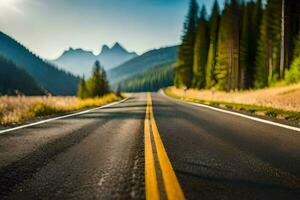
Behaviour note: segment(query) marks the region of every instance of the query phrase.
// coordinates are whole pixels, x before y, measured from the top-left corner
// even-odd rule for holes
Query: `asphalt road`
[[[146,114],[147,98],[146,94],[136,94],[126,101],[119,104],[80,115],[57,120],[1,134],[0,139],[0,199],[144,199],[147,192],[152,187],[145,186],[147,170],[153,172],[147,163],[145,167],[145,127],[149,125],[149,143],[152,148],[149,155],[153,156],[159,194],[162,199],[170,197],[165,183],[173,169],[175,178],[186,199],[300,199],[300,132],[287,129],[216,111],[210,109],[187,104],[178,100],[170,99],[160,94],[154,93],[152,97],[152,121],[146,122],[145,118]],[[154,133],[156,124],[164,148],[157,145],[157,138]],[[161,154],[163,150],[167,153],[168,159],[162,161]],[[163,168],[163,162],[168,164]]]

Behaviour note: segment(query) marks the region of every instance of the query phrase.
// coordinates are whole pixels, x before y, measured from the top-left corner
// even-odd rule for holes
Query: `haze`
[[[188,0],[129,0],[125,1],[117,0],[68,0],[64,1],[58,0],[0,0],[0,30],[10,35],[15,38],[35,53],[46,59],[52,59],[56,58],[66,49],[70,47],[91,50],[98,53],[103,44],[111,45],[117,41],[124,45],[129,51],[135,51],[140,54],[150,49],[177,44],[179,43],[182,29],[182,24],[188,9]],[[205,3],[209,9],[212,5],[213,1],[209,0],[200,0],[199,5]],[[221,6],[224,0],[219,0]]]

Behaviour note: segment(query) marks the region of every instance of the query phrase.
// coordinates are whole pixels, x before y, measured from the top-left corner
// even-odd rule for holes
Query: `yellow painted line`
[[[155,121],[152,105],[152,101],[151,96],[152,95],[148,94],[148,100],[151,124],[152,128],[153,135],[160,167],[162,173],[165,191],[166,191],[167,198],[170,200],[180,200],[185,199],[183,192],[177,178],[172,166],[165,149],[158,130],[157,125]]]
[[[158,200],[160,199],[158,186],[154,159],[151,141],[150,132],[150,115],[149,110],[150,112],[149,101],[151,101],[147,95],[147,103],[146,114],[144,123],[144,127],[145,149],[145,179],[146,199],[149,200]]]

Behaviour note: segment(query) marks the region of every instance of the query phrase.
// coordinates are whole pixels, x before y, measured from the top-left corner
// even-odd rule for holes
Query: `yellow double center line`
[[[155,162],[155,156],[157,156],[158,163],[161,173],[162,177],[164,190],[166,194],[167,199],[174,200],[180,200],[185,198],[172,166],[170,161],[168,157],[160,136],[155,120],[153,112],[151,95],[147,93],[147,104],[145,120],[144,126],[145,142],[145,178],[146,200],[155,200],[160,199],[163,190],[163,188],[159,188],[158,180],[157,173]],[[152,137],[155,145],[152,145],[151,139]],[[153,152],[155,147],[156,154]]]

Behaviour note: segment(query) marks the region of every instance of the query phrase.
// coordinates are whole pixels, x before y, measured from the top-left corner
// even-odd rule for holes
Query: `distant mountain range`
[[[150,70],[159,65],[167,63],[175,62],[176,59],[178,46],[170,46],[172,47],[168,47],[157,49],[152,50],[145,53],[140,56],[134,58],[108,71],[108,77],[112,86],[116,86],[116,84],[124,81],[130,79],[130,78],[143,73]]]
[[[101,51],[98,55],[94,55],[93,52],[80,49],[75,49],[71,48],[63,53],[60,57],[55,60],[50,61],[55,64],[59,67],[80,76],[85,75],[86,77],[90,76],[92,69],[93,65],[97,59],[99,60],[102,66],[107,70],[111,69],[137,56],[136,52],[129,52],[117,42],[110,48],[106,45],[103,46]]]
[[[58,69],[51,64],[43,60],[31,52],[25,47],[15,40],[2,32],[0,32],[0,55],[4,57],[5,59],[10,60],[15,63],[15,66],[26,71],[34,80],[35,83],[41,88],[55,95],[76,95],[79,79],[73,75],[62,70]],[[12,80],[16,74],[11,74],[7,73],[5,78]],[[0,79],[4,80],[4,75],[0,75]],[[23,82],[24,86],[25,85],[30,83]]]
[[[175,62],[176,59],[178,46],[174,46],[151,50],[139,56],[135,53],[131,53],[125,50],[118,42],[110,48],[104,44],[99,55],[95,55],[91,52],[80,49],[70,49],[62,54],[57,60],[53,61],[54,65],[53,64],[40,58],[31,52],[25,47],[15,40],[2,32],[0,32],[0,56],[7,61],[0,61],[7,66],[5,73],[0,74],[1,93],[6,93],[13,94],[15,90],[28,95],[51,93],[55,95],[74,95],[76,94],[79,81],[79,77],[72,74],[80,75],[85,74],[86,77],[90,76],[94,61],[99,60],[105,66],[110,84],[113,89],[119,83],[127,82],[132,78],[136,80],[141,79],[146,75],[150,73],[152,69],[159,71],[152,74],[163,74],[167,78],[166,73],[173,72],[167,69],[162,69],[158,70],[153,68],[163,64]],[[13,82],[8,82],[11,80],[16,81],[16,85],[20,85],[15,76],[22,77],[24,84],[31,85],[34,91],[27,90],[29,86],[23,92],[21,86],[15,87]],[[147,80],[152,81],[151,77],[147,76]],[[59,69],[55,65],[58,65],[64,69]]]

